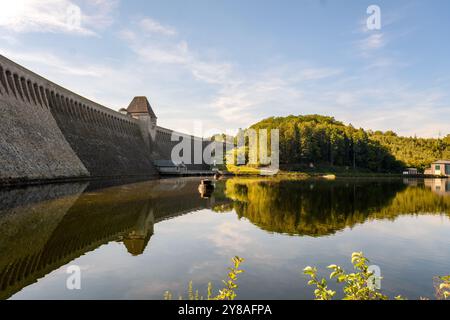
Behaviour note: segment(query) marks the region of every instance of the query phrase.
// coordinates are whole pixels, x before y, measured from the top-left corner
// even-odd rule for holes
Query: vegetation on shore
[[[370,270],[369,261],[361,252],[354,252],[351,257],[351,261],[355,271],[351,273],[347,273],[344,269],[336,265],[331,265],[327,267],[332,271],[329,277],[335,280],[339,284],[343,284],[343,300],[389,300],[389,297],[381,293],[380,289],[377,285],[377,281],[381,279],[376,277]],[[229,268],[228,279],[223,281],[225,287],[216,295],[213,294],[212,284],[208,282],[206,300],[233,300],[237,297],[236,290],[238,288],[237,281],[238,275],[244,272],[239,266],[245,259],[236,256],[232,259],[233,263],[233,267]],[[317,275],[317,268],[308,266],[302,272],[310,277],[308,285],[317,287],[314,291],[315,300],[331,300],[336,296],[336,291],[329,289],[327,280],[323,278],[319,279]],[[450,276],[440,276],[434,278],[434,284],[436,292],[436,298],[439,300],[446,300],[450,298]],[[187,300],[205,300],[204,296],[200,295],[199,291],[193,289],[192,280],[188,286],[188,295]],[[172,300],[173,296],[170,291],[166,291],[164,295],[164,300]],[[400,295],[393,298],[396,300],[405,300]],[[183,296],[179,296],[179,300],[184,300]],[[421,300],[427,300],[427,298],[421,298]]]
[[[244,262],[244,259],[237,256],[232,258],[233,266],[228,269],[227,280],[223,280],[224,288],[219,290],[218,294],[214,295],[213,290],[212,283],[208,283],[206,298],[206,300],[234,300],[237,295],[235,291],[238,287],[237,283],[238,275],[244,272],[244,270],[240,269],[240,265]],[[199,291],[193,289],[193,284],[191,280],[188,286],[188,300],[205,300],[204,296],[200,295]],[[170,291],[166,291],[164,295],[164,300],[172,300],[173,296]],[[184,300],[182,296],[179,296],[179,300]]]
[[[364,176],[370,174],[400,174],[407,167],[414,167],[422,171],[428,167],[434,161],[441,159],[450,159],[450,135],[442,139],[407,137],[401,137],[391,131],[384,132],[359,129],[336,120],[332,117],[317,115],[273,117],[261,121],[248,128],[258,131],[265,128],[269,132],[273,129],[278,129],[280,133],[280,167],[285,171],[295,171],[302,172],[308,175],[333,173],[337,175],[350,176]],[[248,166],[227,166],[228,171],[237,175],[247,175],[258,174],[257,168]]]
[[[370,139],[378,142],[388,150],[395,158],[403,163],[408,167],[414,167],[422,171],[428,168],[432,162],[441,159],[450,159],[450,134],[444,138],[440,139],[409,137],[402,137],[391,131],[383,132],[377,131],[369,134]]]
[[[343,300],[388,300],[389,298],[381,293],[379,287],[376,286],[377,279],[373,272],[369,272],[369,260],[364,256],[362,252],[356,252],[352,254],[351,261],[356,272],[350,273],[345,272],[344,269],[336,265],[331,265],[326,268],[331,269],[330,279],[334,279],[337,283],[344,284],[343,290],[344,296]],[[302,271],[312,279],[308,281],[308,285],[316,287],[314,294],[316,300],[332,300],[336,293],[337,292],[328,288],[328,283],[326,279],[318,279],[317,274],[317,268],[308,266]],[[396,296],[396,300],[403,299],[399,296]]]
[[[402,173],[386,173],[372,172],[368,170],[355,170],[339,167],[320,167],[312,169],[302,166],[289,167],[283,166],[275,175],[276,177],[304,179],[311,178],[323,178],[330,179],[328,178],[347,177],[403,177]],[[262,174],[260,168],[246,165],[239,166],[235,165],[227,165],[224,171],[234,176],[258,176]]]
[[[343,268],[334,264],[326,267],[332,271],[329,278],[334,280],[339,284],[343,284],[343,300],[389,300],[389,297],[381,293],[379,286],[377,285],[377,281],[382,279],[377,277],[374,273],[370,271],[369,260],[364,256],[362,252],[354,252],[351,257],[351,261],[355,271],[351,273],[345,272]],[[316,300],[332,300],[337,292],[328,288],[328,283],[326,279],[318,279],[317,274],[317,268],[308,266],[302,271],[311,278],[307,284],[316,287],[314,294]],[[450,299],[450,276],[443,276],[441,277],[435,277],[435,282],[436,298],[442,300]],[[396,300],[405,300],[400,295],[393,298]],[[421,298],[421,300],[427,300],[427,298]]]

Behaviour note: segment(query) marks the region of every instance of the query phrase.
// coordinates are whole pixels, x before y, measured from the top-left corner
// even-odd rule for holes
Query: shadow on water
[[[334,181],[316,180],[301,181],[260,179],[232,179],[216,182],[214,191],[210,194],[199,193],[199,178],[156,180],[122,185],[112,182],[105,185],[84,183],[40,186],[0,191],[0,299],[5,299],[53,271],[86,253],[112,241],[122,243],[133,257],[142,254],[147,247],[158,222],[198,210],[207,208],[217,212],[235,211],[240,218],[245,218],[263,230],[292,235],[325,236],[372,219],[396,219],[399,215],[433,213],[450,215],[450,183],[431,180],[338,180]]]

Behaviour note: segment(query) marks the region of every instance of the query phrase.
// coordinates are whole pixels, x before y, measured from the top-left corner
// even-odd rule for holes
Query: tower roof
[[[139,96],[134,98],[130,104],[127,109],[127,112],[132,114],[135,113],[143,113],[141,114],[148,113],[152,118],[157,118],[148,100],[145,96]]]

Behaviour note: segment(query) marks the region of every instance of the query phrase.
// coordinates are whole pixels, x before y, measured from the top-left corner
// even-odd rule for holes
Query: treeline
[[[249,128],[254,129],[280,129],[280,163],[286,165],[296,165],[301,164],[319,166],[333,166],[346,167],[354,169],[365,169],[375,172],[398,172],[407,167],[417,167],[421,169],[428,167],[431,162],[441,158],[450,158],[450,136],[445,139],[424,139],[399,137],[393,132],[383,133],[379,131],[375,132],[355,128],[351,125],[346,125],[332,117],[316,115],[307,115],[303,116],[272,117],[259,122]]]
[[[429,167],[432,162],[442,159],[450,159],[450,135],[442,139],[437,139],[410,137],[401,137],[391,131],[385,132],[376,131],[376,132],[370,134],[370,138],[375,141],[386,147],[393,156],[398,160],[404,163],[406,166],[418,168],[422,171]]]

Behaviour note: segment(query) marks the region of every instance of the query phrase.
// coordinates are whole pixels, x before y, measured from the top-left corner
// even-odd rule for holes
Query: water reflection
[[[450,216],[450,185],[448,180],[403,180],[397,179],[367,180],[359,179],[330,181],[322,180],[303,181],[264,179],[233,179],[216,181],[214,187],[203,192],[199,188],[200,179],[177,179],[143,182],[116,186],[112,184],[106,187],[88,183],[44,186],[0,191],[0,299],[5,299],[53,271],[104,244],[112,242],[121,243],[131,256],[140,256],[151,248],[152,236],[158,232],[157,222],[202,209],[209,209],[217,214],[223,212],[235,212],[239,218],[245,218],[259,228],[269,232],[299,236],[328,236],[345,229],[372,220],[386,219],[393,220],[402,215],[443,214]]]
[[[220,204],[212,197],[205,199],[200,197],[197,190],[198,180],[184,179],[180,180],[163,180],[112,187],[100,190],[89,188],[87,184],[49,185],[16,190],[0,191],[0,299],[4,299],[52,271],[103,244],[113,241],[122,242],[129,253],[134,256],[142,254],[146,248],[154,232],[154,224],[162,220],[178,216],[186,213]]]
[[[306,235],[316,237],[330,235],[347,227],[351,227],[371,219],[394,219],[400,215],[408,214],[443,213],[450,214],[450,197],[441,197],[449,194],[444,192],[430,191],[430,185],[448,184],[448,180],[437,181],[417,180],[405,182],[397,179],[371,180],[339,180],[331,181],[321,180],[300,182],[291,180],[281,181],[258,179],[229,179],[226,184],[226,196],[233,200],[233,208],[240,217],[245,217],[260,228],[272,232],[294,235]]]
[[[450,180],[446,179],[426,179],[425,181],[425,185],[429,188],[435,193],[444,196],[450,196]]]

